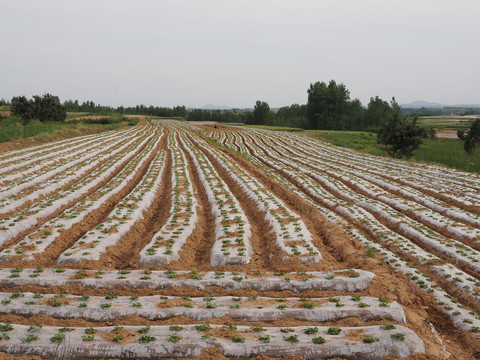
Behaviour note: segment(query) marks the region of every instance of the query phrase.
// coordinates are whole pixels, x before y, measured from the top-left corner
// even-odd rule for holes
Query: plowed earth
[[[407,200],[415,202],[424,209],[418,193],[450,210],[462,213],[472,221],[461,221],[441,212],[434,212],[433,216],[463,229],[468,236],[454,235],[453,240],[477,250],[480,237],[474,237],[480,225],[472,225],[480,216],[480,177],[439,168],[424,169],[404,163],[392,163],[387,159],[348,152],[301,136],[210,125],[205,126],[165,120],[150,124],[143,118],[139,125],[161,134],[161,141],[148,153],[146,161],[120,190],[69,229],[63,229],[52,244],[29,261],[22,261],[21,243],[48,221],[55,227],[55,219],[100,189],[121,172],[124,166],[117,168],[110,177],[72,203],[65,204],[48,217],[24,229],[2,246],[0,250],[11,249],[10,257],[0,258],[2,269],[18,269],[39,269],[40,277],[49,272],[76,268],[85,279],[98,279],[98,286],[14,283],[15,276],[0,278],[0,298],[5,299],[0,306],[0,323],[49,327],[163,326],[199,324],[232,325],[209,332],[212,337],[231,339],[235,334],[253,338],[252,329],[246,332],[234,331],[232,326],[288,328],[300,326],[359,327],[348,334],[347,340],[362,343],[362,327],[394,324],[411,329],[423,343],[424,351],[407,355],[405,359],[480,359],[480,339],[476,337],[480,295],[475,294],[475,286],[480,287],[480,275],[475,268],[477,255],[473,253],[462,262],[439,250],[434,250],[412,234],[404,238],[433,256],[428,259],[420,259],[417,253],[407,251],[396,238],[402,228],[372,211],[371,220],[345,215],[342,206],[353,213],[360,210],[360,198],[374,206],[374,183],[367,189],[355,185],[356,177],[347,172],[356,167],[364,167],[364,173],[418,194],[405,196],[403,192],[391,191],[391,196],[400,201]],[[189,298],[203,298],[213,302],[215,297],[249,298],[261,297],[272,298],[257,302],[258,307],[283,304],[283,298],[296,298],[300,301],[316,298],[330,299],[331,304],[339,296],[370,297],[400,304],[405,314],[406,323],[399,323],[385,320],[365,321],[352,317],[323,322],[303,321],[290,318],[267,321],[247,321],[226,315],[199,320],[181,315],[161,320],[149,320],[140,313],[109,321],[84,320],[80,315],[63,319],[45,314],[22,315],[2,310],[2,306],[19,301],[17,293],[60,294],[71,297],[106,296],[181,296],[167,305],[157,305],[157,309],[184,307]],[[149,271],[188,272],[175,275],[178,281],[215,271],[221,276],[232,273],[245,279],[280,278],[293,283],[313,272],[345,271],[345,277],[350,275],[349,269],[365,270],[375,275],[369,286],[361,291],[306,290],[300,293],[291,290],[265,291],[209,285],[203,288],[193,285],[170,286],[160,289],[122,285],[112,289],[106,287],[101,270],[127,274],[133,270],[145,270],[145,276],[152,276]],[[186,141],[193,144],[205,157],[233,197],[237,200],[251,227],[250,241],[253,251],[251,259],[246,265],[210,265],[217,228],[206,181],[202,182],[201,171],[186,148]],[[57,258],[107,219],[116,206],[133,191],[146,175],[155,155],[165,151],[164,171],[151,203],[123,236],[97,259],[69,265],[58,265]],[[169,218],[174,197],[173,147],[178,147],[183,154],[193,188],[193,198],[198,207],[198,220],[179,252],[179,259],[165,265],[139,266],[140,254]],[[301,258],[281,250],[266,212],[221,163],[234,163],[285,207],[311,234],[311,241],[323,258],[319,262],[302,263]],[[406,225],[424,229],[434,240],[450,236],[447,226],[433,226],[409,210],[399,213]],[[0,168],[22,154],[18,145],[4,145],[0,154]],[[459,325],[451,309],[437,297],[437,289],[442,289],[445,299],[457,305],[459,311],[471,314]],[[2,348],[7,340],[0,340],[1,359],[28,359],[40,357]],[[202,350],[201,355],[183,359],[227,359],[220,349],[214,346]],[[441,264],[458,272],[459,280],[437,273],[434,264]],[[124,329],[117,334],[123,334],[126,343],[138,343],[135,331]],[[102,333],[96,340],[115,345],[115,333]],[[297,360],[308,358],[307,353],[293,353],[280,359]],[[259,360],[272,359],[261,352],[247,357]],[[416,280],[422,275],[431,280],[426,286]],[[131,162],[148,145],[130,154]],[[327,187],[320,177],[325,176],[334,185]],[[288,309],[300,308],[299,303],[288,302]],[[407,263],[412,272],[402,271],[400,264]],[[330,302],[320,299],[313,306],[319,307]],[[421,178],[424,170],[432,186]],[[46,200],[46,195],[32,201]],[[355,358],[355,353],[342,358]],[[382,359],[394,359],[387,354]],[[44,303],[53,307],[51,300]],[[6,152],[14,148],[17,153]]]

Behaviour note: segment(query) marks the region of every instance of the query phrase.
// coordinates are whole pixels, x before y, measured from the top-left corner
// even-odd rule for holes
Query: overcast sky
[[[353,98],[359,98],[365,105],[375,94],[388,101],[394,95],[400,103],[423,100],[448,104],[480,103],[480,2],[476,0],[289,0],[217,0],[128,1],[114,0],[50,0],[0,0],[0,97],[10,100],[12,96],[51,93],[65,99],[92,100],[96,103],[115,106],[117,84],[119,91],[119,104],[126,106],[141,104],[163,106],[183,105],[198,107],[209,104],[252,108],[256,100],[267,101],[272,108],[306,102],[309,83],[334,79],[345,84]]]

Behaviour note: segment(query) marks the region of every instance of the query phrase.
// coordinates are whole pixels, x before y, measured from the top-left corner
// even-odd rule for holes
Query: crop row
[[[7,294],[0,294],[0,313],[20,315],[29,317],[40,314],[57,318],[73,317],[93,321],[112,321],[116,319],[123,319],[131,315],[139,316],[151,320],[162,320],[182,316],[195,320],[202,320],[227,316],[237,320],[248,321],[261,321],[270,322],[282,319],[290,319],[319,322],[336,321],[350,317],[356,317],[363,321],[372,321],[387,320],[406,323],[406,318],[403,309],[397,302],[389,302],[386,297],[374,298],[360,295],[323,298],[274,298],[260,297],[256,294],[247,298],[237,297],[212,297],[196,298],[188,296],[177,297],[159,296],[118,296],[113,292],[106,293],[104,297],[96,296],[73,296],[65,293],[51,294],[27,293],[14,292]]]
[[[259,291],[275,291],[288,290],[298,293],[308,290],[357,292],[367,289],[375,275],[373,273],[357,269],[342,270],[329,272],[303,272],[291,273],[279,272],[272,274],[262,272],[258,270],[249,273],[214,271],[216,272],[182,271],[169,270],[165,271],[141,270],[121,270],[115,271],[97,270],[49,269],[38,268],[32,269],[14,268],[6,269],[0,269],[0,284],[5,286],[14,287],[29,285],[48,287],[78,285],[88,288],[101,289],[112,289],[120,287],[162,289],[174,286],[189,286],[196,289],[204,289],[211,286],[215,286],[229,290],[238,289],[253,289]]]
[[[64,264],[79,263],[88,260],[99,260],[101,255],[105,253],[108,247],[115,246],[118,242],[133,226],[137,222],[143,218],[143,212],[149,209],[152,204],[161,182],[164,169],[165,155],[164,150],[160,150],[155,156],[149,166],[147,173],[133,190],[117,204],[113,210],[108,215],[106,220],[92,228],[73,245],[62,253],[57,260],[57,264]]]
[[[63,231],[69,230],[75,225],[81,223],[91,212],[96,210],[102,206],[108,199],[122,190],[126,185],[135,175],[137,170],[147,161],[149,153],[156,145],[158,141],[151,140],[147,146],[112,179],[106,184],[87,197],[78,202],[73,206],[66,209],[57,217],[50,220],[28,235],[21,241],[6,248],[0,253],[0,259],[6,260],[18,257],[24,260],[33,260],[35,255],[44,252],[47,247],[59,239]],[[88,177],[84,178],[82,182],[78,184],[78,189],[83,189],[82,184],[92,184],[95,179],[100,179],[106,175],[114,171],[119,164],[123,164],[130,155],[128,149],[133,150],[136,144],[131,144],[131,147],[127,147],[123,158],[116,158],[112,159],[99,168]]]
[[[47,169],[55,165],[59,162],[63,162],[67,160],[71,157],[79,153],[84,153],[86,149],[104,144],[109,144],[110,141],[124,137],[127,137],[139,131],[139,129],[124,131],[117,133],[107,132],[109,133],[103,133],[80,140],[72,140],[71,143],[63,145],[62,147],[53,146],[46,151],[38,152],[34,152],[30,151],[23,159],[13,159],[7,163],[2,165],[0,169],[0,183],[4,186],[8,183],[17,179],[22,178],[33,173],[37,173],[41,170]]]
[[[170,358],[200,356],[203,349],[215,347],[225,356],[234,357],[250,357],[262,354],[268,356],[285,356],[294,354],[309,359],[327,359],[333,356],[360,359],[380,359],[387,355],[397,358],[402,358],[425,350],[422,340],[408,328],[397,325],[354,327],[313,327],[301,326],[280,328],[270,327],[254,327],[230,325],[222,326],[206,324],[190,325],[150,326],[127,326],[93,327],[88,328],[14,325],[0,324],[1,335],[0,350],[16,355],[31,354],[48,357],[53,355],[68,357],[73,356],[82,358],[89,357],[142,358]]]
[[[193,160],[199,174],[200,180],[207,194],[211,207],[211,212],[215,219],[215,242],[211,250],[210,265],[215,266],[221,264],[235,265],[244,264],[250,262],[253,251],[250,240],[251,236],[251,227],[247,217],[240,204],[227,185],[218,174],[212,164],[204,154],[182,132],[181,137],[181,142]]]
[[[243,190],[251,198],[255,201],[259,210],[266,212],[266,218],[271,225],[275,234],[277,246],[291,256],[295,256],[299,258],[301,262],[320,262],[321,256],[317,249],[312,242],[312,236],[300,216],[286,206],[284,202],[263,186],[256,178],[252,176],[231,159],[212,147],[207,147],[198,142],[199,147],[214,157],[228,173],[232,179],[238,183]]]
[[[139,264],[144,265],[164,265],[180,258],[179,251],[185,243],[187,239],[192,233],[198,220],[198,202],[193,193],[193,188],[185,157],[178,144],[177,135],[177,131],[171,130],[168,139],[168,146],[172,153],[173,162],[172,181],[172,204],[170,210],[170,215],[166,222],[158,232],[153,237],[149,244],[146,245],[140,254]]]
[[[62,208],[79,200],[89,191],[97,187],[118,169],[126,165],[132,156],[131,152],[144,145],[150,142],[154,135],[153,131],[148,133],[140,137],[136,138],[134,142],[123,148],[122,152],[99,167],[76,183],[44,199],[34,203],[21,211],[12,216],[0,220],[0,245],[24,232],[34,226],[43,219],[47,218]]]
[[[1,164],[0,174],[12,171],[14,169],[38,162],[44,161],[51,158],[55,154],[69,153],[71,150],[89,143],[94,142],[94,143],[102,139],[114,138],[129,133],[138,131],[138,128],[127,130],[106,132],[93,135],[88,135],[60,141],[43,145],[36,146],[19,150],[6,152],[0,155],[0,166]]]
[[[412,282],[424,290],[432,293],[439,304],[446,304],[443,310],[454,319],[458,326],[467,329],[477,329],[479,324],[477,314],[463,306],[434,282],[430,275],[419,273],[413,264],[409,263],[380,244],[394,244],[401,250],[414,257],[421,263],[427,262],[440,264],[442,260],[419,247],[408,239],[387,228],[373,216],[361,209],[356,208],[349,203],[333,196],[317,184],[313,178],[296,169],[293,163],[288,165],[269,156],[275,154],[274,149],[270,148],[265,152],[258,144],[258,138],[249,136],[242,131],[242,135],[235,135],[235,139],[240,142],[240,148],[256,157],[248,158],[254,162],[272,177],[314,206],[330,221],[344,227],[347,233],[367,246],[371,247],[373,251],[377,250],[387,258],[388,263],[412,278]],[[360,221],[364,229],[370,230],[365,234],[347,224],[353,222],[359,223],[359,213],[363,215]],[[475,294],[476,290],[474,284],[478,281],[474,280],[473,284],[462,289]],[[454,273],[461,273],[466,278],[473,278],[452,265]],[[292,179],[296,179],[293,184],[280,174],[285,174]],[[373,236],[379,243],[372,241]],[[456,286],[462,283],[456,281]],[[458,310],[448,311],[452,308]]]
[[[115,156],[120,153],[131,144],[136,141],[138,134],[134,133],[132,135],[124,138],[120,137],[105,144],[101,143],[73,152],[73,156],[69,158],[58,158],[56,154],[55,163],[44,167],[42,170],[34,172],[29,175],[23,175],[21,179],[11,182],[7,186],[3,186],[0,192],[0,212],[4,214],[16,210],[30,201],[34,201],[40,197],[53,193],[73,182],[79,180],[101,164],[110,157]]]

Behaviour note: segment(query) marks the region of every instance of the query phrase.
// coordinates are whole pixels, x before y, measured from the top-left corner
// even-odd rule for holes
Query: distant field
[[[418,125],[425,128],[435,128],[441,130],[456,130],[464,128],[468,128],[475,118],[480,117],[480,115],[476,116],[434,116],[418,117]]]

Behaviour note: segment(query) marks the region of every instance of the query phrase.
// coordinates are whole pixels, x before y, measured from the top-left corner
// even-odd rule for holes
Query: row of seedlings
[[[340,169],[364,180],[377,186],[391,194],[399,194],[403,201],[409,200],[418,204],[403,202],[403,205],[408,205],[408,210],[413,212],[417,217],[422,218],[428,225],[445,228],[445,230],[460,238],[464,237],[470,240],[475,240],[479,235],[478,230],[471,227],[480,227],[480,215],[454,206],[418,190],[405,184],[398,184],[391,178],[387,177],[388,172],[380,172],[377,167],[366,166],[353,161],[345,157],[340,158],[334,155],[330,155],[325,151],[310,148],[308,144],[297,137],[295,142],[292,138],[288,143],[293,147],[299,148],[304,154],[308,154],[310,158],[318,159],[324,164],[334,166],[338,164]],[[398,177],[399,173],[390,172],[394,177]]]
[[[350,317],[355,317],[364,322],[385,320],[406,323],[406,317],[402,307],[396,302],[389,302],[387,298],[382,296],[378,298],[358,295],[323,298],[310,298],[260,297],[257,293],[245,298],[228,296],[216,297],[196,297],[184,296],[178,297],[155,295],[157,296],[117,296],[114,291],[108,291],[104,296],[70,295],[66,293],[48,294],[15,292],[11,293],[0,293],[0,313],[31,317],[39,314],[61,319],[71,317],[97,322],[112,321],[130,316],[138,316],[152,321],[171,319],[179,316],[198,321],[214,318],[228,317],[241,321],[271,322],[283,319],[292,319],[300,321],[312,321],[317,323],[338,321]]]
[[[296,187],[277,173],[273,172],[255,157],[250,158],[278,181],[317,208],[320,213],[328,220],[342,227],[353,238],[363,243],[371,253],[378,251],[392,267],[410,277],[411,282],[418,286],[423,290],[432,294],[444,312],[452,318],[457,326],[475,333],[479,331],[480,319],[475,311],[470,310],[434,282],[431,277],[416,270],[414,265],[408,262],[380,244],[373,241],[370,237],[365,235],[357,229],[349,225],[354,218],[354,211],[346,206],[334,206],[334,202],[314,192],[318,187],[308,178],[293,169],[287,170],[283,163],[276,163],[263,160],[272,168],[287,173],[296,180],[299,185],[305,192],[298,191]],[[375,218],[366,216],[361,223],[369,230],[369,235],[373,235],[382,242],[390,245],[395,244],[400,251],[414,257],[421,263],[438,264],[441,260],[412,243],[407,239],[387,229],[382,229],[382,224],[375,224]],[[254,149],[255,144],[247,141],[247,137],[241,137],[243,144],[248,143],[253,155],[258,156]],[[321,202],[323,206],[316,203],[306,193]],[[457,274],[462,271],[454,268]],[[328,209],[333,208],[335,212]]]
[[[129,136],[137,131],[124,131],[117,133],[103,133],[93,136],[84,137],[82,140],[72,140],[71,144],[67,144],[61,147],[52,146],[48,151],[39,153],[33,151],[27,154],[28,158],[9,162],[0,168],[0,184],[3,186],[12,181],[31,173],[36,172],[56,164],[58,159],[67,160],[78,153],[82,153],[91,146],[95,147],[103,143],[111,141],[124,136]]]
[[[165,224],[153,237],[149,244],[144,247],[140,253],[139,265],[164,265],[180,258],[179,253],[186,240],[192,233],[198,220],[198,203],[193,191],[193,186],[190,179],[190,175],[185,157],[178,144],[177,133],[174,129],[170,128],[168,143],[169,148],[172,152],[173,163],[172,180],[172,204],[170,210],[170,215]]]
[[[12,170],[32,163],[49,159],[52,155],[52,153],[58,153],[69,152],[72,147],[82,146],[86,142],[103,138],[112,137],[129,132],[136,131],[136,129],[129,129],[131,130],[111,131],[98,134],[93,134],[77,137],[73,139],[68,139],[42,145],[22,149],[18,150],[5,152],[0,155],[0,174],[11,171]]]
[[[480,180],[474,175],[457,170],[436,166],[420,164],[391,159],[387,160],[367,154],[359,154],[346,148],[338,149],[332,146],[327,146],[310,139],[306,139],[310,145],[315,144],[322,150],[335,156],[339,154],[347,154],[352,161],[366,168],[379,170],[377,169],[381,167],[385,175],[399,182],[420,190],[437,197],[441,197],[464,206],[480,206],[480,196],[476,194]]]
[[[248,220],[238,201],[232,193],[228,186],[219,176],[211,163],[207,158],[187,137],[184,132],[181,132],[181,141],[183,146],[187,151],[192,159],[197,170],[202,184],[207,194],[211,207],[211,212],[215,219],[215,242],[211,251],[211,258],[210,262],[211,266],[222,265],[240,265],[250,262],[253,251],[250,241],[251,233],[251,228]]]
[[[60,209],[68,205],[78,201],[89,191],[99,186],[110,176],[125,165],[132,157],[131,151],[135,151],[139,147],[143,146],[151,141],[155,132],[153,128],[146,133],[139,135],[137,139],[116,156],[84,178],[72,185],[40,201],[36,202],[12,216],[0,220],[0,246],[9,240],[14,238],[23,232],[31,228]]]
[[[416,211],[415,208],[411,209],[415,204],[405,199],[401,203],[388,194],[378,186],[366,183],[360,178],[353,178],[338,168],[333,171],[328,167],[305,157],[295,156],[290,153],[282,152],[285,162],[292,164],[301,172],[307,173],[332,193],[369,212],[374,216],[383,220],[392,229],[404,236],[413,238],[427,246],[451,258],[454,262],[467,264],[475,272],[480,273],[480,266],[478,258],[479,253],[470,247],[443,235],[429,228],[421,222],[412,219],[401,211]],[[366,195],[353,189],[361,188]],[[424,216],[417,211],[417,215],[423,220]],[[269,146],[269,151],[276,146]],[[440,226],[436,225],[437,230],[441,230]],[[439,219],[442,215],[437,215]]]
[[[283,272],[273,273],[263,273],[256,271],[249,273],[217,271],[213,272],[185,271],[128,270],[124,269],[116,271],[97,270],[45,269],[40,267],[33,269],[18,268],[0,268],[0,284],[4,286],[15,287],[31,285],[44,287],[61,286],[79,286],[96,289],[102,288],[111,290],[120,287],[160,289],[171,287],[191,287],[195,289],[204,290],[212,286],[233,290],[250,289],[263,292],[288,290],[296,293],[300,293],[308,290],[354,292],[366,290],[370,285],[375,275],[367,271],[355,269],[321,272],[316,271],[287,273]]]
[[[0,213],[5,214],[16,210],[28,203],[37,199],[41,196],[46,196],[55,192],[69,184],[83,177],[104,162],[110,157],[115,156],[120,153],[127,147],[136,140],[138,136],[132,133],[133,136],[118,138],[106,144],[100,143],[81,152],[76,152],[76,155],[69,159],[63,159],[55,164],[47,167],[41,171],[34,173],[12,182],[3,188],[0,192]]]
[[[124,158],[111,159],[100,167],[90,176],[83,179],[82,184],[88,184],[101,175],[110,174],[121,163],[126,165],[121,171],[107,183],[87,197],[66,209],[57,217],[50,220],[28,235],[20,242],[4,249],[0,254],[0,259],[3,261],[18,257],[25,261],[33,260],[36,254],[44,252],[47,247],[58,240],[63,232],[69,230],[75,225],[81,223],[89,214],[98,209],[110,198],[122,191],[135,176],[138,171],[148,160],[152,152],[157,146],[160,140],[157,137],[150,140],[144,150],[143,150],[130,161],[131,153],[146,141],[130,144],[124,151]],[[78,189],[82,189],[80,183]]]
[[[150,164],[146,174],[134,189],[121,201],[120,201],[110,213],[105,221],[97,225],[84,235],[60,255],[57,261],[58,264],[66,264],[79,263],[88,260],[99,260],[101,255],[105,252],[108,247],[115,246],[122,237],[132,228],[134,224],[143,219],[143,213],[151,207],[161,183],[162,177],[164,171],[166,154],[164,150],[159,150]]]
[[[16,355],[26,354],[47,357],[60,353],[64,356],[72,356],[67,349],[74,349],[75,357],[84,358],[109,357],[120,358],[147,358],[152,359],[169,358],[199,357],[206,348],[217,348],[224,356],[238,358],[247,358],[260,355],[276,357],[294,355],[308,359],[329,359],[335,357],[379,360],[386,356],[402,358],[418,353],[425,353],[425,347],[422,340],[411,330],[403,326],[391,324],[360,327],[338,327],[314,326],[275,327],[222,325],[211,325],[207,323],[192,325],[142,326],[73,327],[31,326],[6,323],[0,325],[0,330],[3,330],[0,351]]]
[[[249,174],[236,163],[213,147],[209,148],[199,143],[199,146],[215,158],[220,164],[240,186],[256,203],[260,211],[266,212],[265,218],[268,220],[276,237],[276,242],[279,247],[290,256],[296,256],[302,263],[319,262],[322,257],[318,250],[312,242],[312,235],[299,215],[294,212],[285,205],[282,200],[269,191],[255,178]]]

